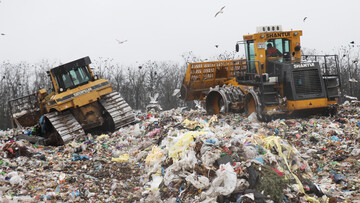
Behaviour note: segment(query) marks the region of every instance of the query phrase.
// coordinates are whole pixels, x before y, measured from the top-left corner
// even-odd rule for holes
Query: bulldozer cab
[[[89,66],[91,62],[89,57],[85,57],[76,61],[59,66],[50,70],[50,75],[53,83],[54,89],[57,93],[60,93],[65,91],[69,89],[73,89],[77,87],[85,84],[92,80],[93,80],[94,77]]]

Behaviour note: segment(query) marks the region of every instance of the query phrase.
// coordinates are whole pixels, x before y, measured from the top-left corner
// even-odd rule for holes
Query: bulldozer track
[[[108,112],[112,118],[114,122],[115,126],[115,130],[116,130],[135,121],[135,115],[132,110],[132,109],[122,97],[119,92],[111,92],[103,97],[100,101],[103,106]]]
[[[71,113],[59,114],[56,111],[52,113],[45,114],[45,115],[49,120],[55,129],[62,139],[64,143],[65,144],[72,140],[73,139],[78,136],[85,135],[85,133],[82,127],[79,123]]]

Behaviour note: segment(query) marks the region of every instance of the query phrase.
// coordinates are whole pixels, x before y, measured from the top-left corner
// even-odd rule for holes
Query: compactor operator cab
[[[80,59],[60,66],[52,69],[50,71],[51,78],[54,86],[55,91],[59,93],[63,92],[69,89],[72,89],[85,84],[92,80],[94,80],[94,77],[89,66],[91,62],[89,57],[85,57],[85,58]]]
[[[244,35],[243,37],[244,41],[237,43],[236,47],[236,51],[239,51],[239,44],[244,44],[245,48],[245,52],[246,58],[248,62],[248,72],[260,74],[269,72],[267,70],[268,62],[275,61],[300,61],[301,56],[300,45],[300,36],[302,36],[302,31],[282,31],[282,25],[277,25],[275,26],[263,26],[257,27],[257,33],[250,35]]]

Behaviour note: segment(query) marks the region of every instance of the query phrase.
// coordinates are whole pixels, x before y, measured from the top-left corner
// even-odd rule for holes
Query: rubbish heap
[[[259,122],[254,114],[247,117],[241,114],[209,115],[200,110],[186,111],[180,108],[159,112],[137,113],[138,122],[111,134],[81,136],[64,146],[43,146],[15,139],[15,131],[0,131],[1,142],[0,173],[0,202],[38,202],[42,201],[91,202],[287,202],[360,202],[360,137],[359,133],[360,121],[360,104],[353,102],[339,106],[338,115],[333,117],[315,116],[304,118],[277,119],[267,123]]]

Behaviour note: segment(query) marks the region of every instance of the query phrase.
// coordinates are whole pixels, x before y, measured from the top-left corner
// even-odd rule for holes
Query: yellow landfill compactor
[[[48,73],[52,83],[52,90],[48,92],[46,89],[41,89],[36,93],[12,100],[8,102],[13,128],[18,127],[37,126],[37,130],[36,134],[41,136],[38,138],[32,137],[28,137],[28,141],[51,145],[60,145],[65,144],[80,135],[85,135],[85,132],[111,132],[135,121],[135,116],[132,109],[124,100],[118,92],[114,91],[108,80],[98,78],[92,71],[89,65],[91,62],[89,57],[85,57],[51,69]]]
[[[257,27],[257,33],[242,36],[244,40],[236,43],[236,51],[239,51],[239,46],[244,44],[246,59],[193,63],[189,63],[180,92],[183,100],[205,100],[206,111],[211,114],[216,114],[230,112],[245,112],[249,114],[255,111],[259,120],[266,121],[270,119],[275,115],[299,113],[336,113],[341,86],[338,61],[338,57],[334,55],[302,55],[300,42],[301,30],[289,31],[282,31],[282,26],[277,25],[273,26],[263,26]]]

